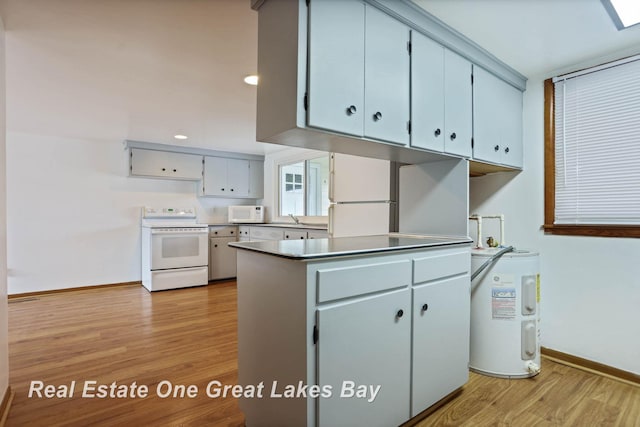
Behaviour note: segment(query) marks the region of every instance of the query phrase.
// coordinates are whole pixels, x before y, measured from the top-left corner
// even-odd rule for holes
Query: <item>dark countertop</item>
[[[304,260],[371,253],[385,252],[461,244],[469,244],[473,241],[467,236],[432,236],[397,234],[351,237],[268,241],[240,242],[228,243],[237,249],[248,250],[293,259]]]

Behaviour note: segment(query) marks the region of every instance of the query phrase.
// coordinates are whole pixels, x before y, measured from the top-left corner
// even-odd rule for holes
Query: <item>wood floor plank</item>
[[[149,294],[142,286],[98,288],[47,295],[11,302],[9,306],[10,382],[15,395],[7,423],[9,427],[36,426],[243,426],[244,419],[235,398],[208,398],[205,393],[207,385],[212,379],[231,385],[237,383],[236,285],[233,281],[202,287]],[[482,427],[487,426],[541,427],[554,426],[640,427],[640,388],[543,359],[541,374],[531,379],[501,379],[470,373],[470,380],[459,396],[416,424],[420,426]],[[123,398],[101,399],[81,398],[81,389],[71,398],[40,399],[27,397],[31,380],[39,380],[55,385],[94,380],[102,384],[130,384],[135,381],[150,387],[150,397],[141,399]],[[195,385],[200,392],[196,398],[159,398],[154,390],[163,379],[176,384]]]

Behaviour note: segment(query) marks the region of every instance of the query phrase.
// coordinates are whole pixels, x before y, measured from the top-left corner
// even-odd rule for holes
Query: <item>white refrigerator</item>
[[[329,214],[329,234],[333,237],[344,237],[387,234],[389,230],[390,212],[391,203],[390,196],[391,167],[389,161],[335,153],[331,153],[330,159]]]

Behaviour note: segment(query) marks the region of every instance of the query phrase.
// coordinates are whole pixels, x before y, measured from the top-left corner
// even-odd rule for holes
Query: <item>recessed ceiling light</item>
[[[254,85],[254,86],[258,84],[258,76],[256,75],[249,75],[245,77],[244,80],[245,83],[250,85]]]
[[[174,138],[180,140],[185,140],[189,138],[185,135],[180,134],[176,134],[175,136],[174,134]]]
[[[602,2],[618,29],[620,30],[640,23],[640,3],[636,0],[602,0]]]

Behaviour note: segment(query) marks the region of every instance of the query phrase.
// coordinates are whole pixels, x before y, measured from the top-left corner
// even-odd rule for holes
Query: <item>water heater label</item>
[[[514,279],[513,275],[508,275],[494,274],[493,278],[492,297],[491,303],[492,305],[492,319],[497,320],[515,320],[516,316],[516,289],[513,285]]]

